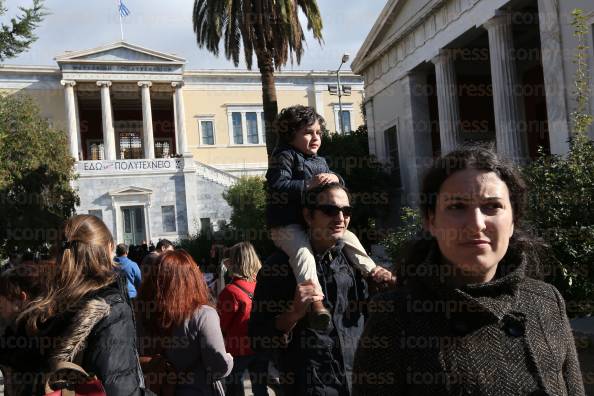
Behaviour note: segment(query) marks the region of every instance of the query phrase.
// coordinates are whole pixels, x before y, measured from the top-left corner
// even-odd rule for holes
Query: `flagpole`
[[[118,13],[120,22],[121,34],[121,40],[123,43],[124,39],[124,34],[123,25],[122,14],[120,10],[120,0],[117,1],[118,5]]]

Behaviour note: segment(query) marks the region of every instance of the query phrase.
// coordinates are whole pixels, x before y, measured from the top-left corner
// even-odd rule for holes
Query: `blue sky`
[[[27,65],[55,65],[53,58],[67,50],[88,49],[120,40],[120,28],[116,0],[45,0],[45,6],[50,13],[36,32],[39,39],[28,52],[5,63]],[[222,55],[218,58],[206,51],[198,49],[192,28],[191,15],[194,0],[123,0],[132,13],[124,21],[125,38],[128,42],[160,51],[174,53],[187,59],[189,69],[233,69],[233,64]],[[318,0],[324,23],[324,43],[322,47],[308,34],[306,48],[300,65],[294,65],[293,70],[330,70],[338,67],[343,52],[350,52],[352,61],[385,4],[387,0]],[[6,5],[9,10],[2,20],[14,15],[18,6],[30,5],[32,0],[8,0]],[[289,62],[284,70],[292,70]]]

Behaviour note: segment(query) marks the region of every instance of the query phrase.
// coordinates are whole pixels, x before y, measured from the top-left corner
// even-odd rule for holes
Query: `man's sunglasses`
[[[352,214],[352,210],[353,210],[351,206],[345,206],[341,207],[333,205],[318,205],[314,208],[319,210],[326,215],[332,217],[337,216],[341,211],[345,217],[350,217]]]

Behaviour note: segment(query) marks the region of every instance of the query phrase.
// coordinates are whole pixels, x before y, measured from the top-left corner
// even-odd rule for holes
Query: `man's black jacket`
[[[333,318],[329,331],[315,331],[307,327],[307,316],[295,326],[288,338],[275,328],[275,318],[290,308],[296,288],[296,281],[288,262],[288,257],[280,251],[272,255],[264,264],[258,275],[249,325],[249,333],[253,347],[256,351],[267,353],[277,361],[281,375],[280,381],[287,395],[349,395],[351,387],[351,373],[355,350],[363,329],[368,295],[367,286],[360,273],[351,267],[342,252],[342,245],[340,245],[317,257],[318,276],[325,296],[324,303],[331,313]]]

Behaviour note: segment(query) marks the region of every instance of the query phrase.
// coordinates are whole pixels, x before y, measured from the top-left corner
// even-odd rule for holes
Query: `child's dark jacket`
[[[267,186],[267,197],[266,218],[268,227],[279,227],[291,224],[303,224],[302,212],[306,189],[306,182],[310,180],[315,176],[322,173],[332,173],[329,168],[324,158],[316,155],[305,155],[289,145],[279,145],[274,151],[269,161],[269,166],[266,174]]]

